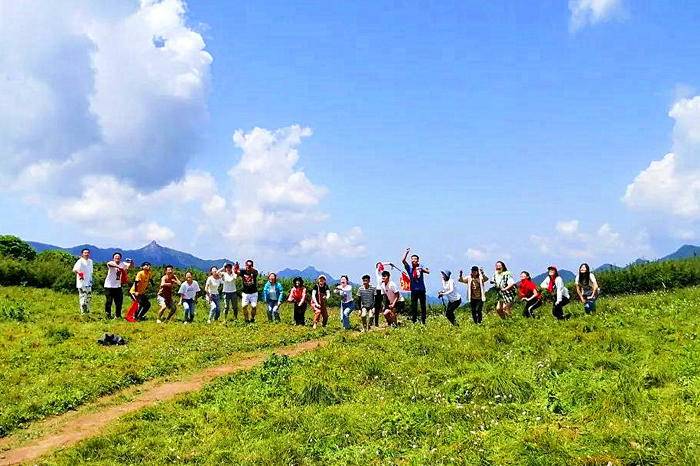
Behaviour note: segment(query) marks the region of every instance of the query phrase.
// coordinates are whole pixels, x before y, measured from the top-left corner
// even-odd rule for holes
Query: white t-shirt
[[[554,283],[554,290],[556,293],[556,304],[558,304],[565,298],[569,299],[570,297],[569,291],[565,285],[561,276],[557,276]],[[551,280],[551,276],[547,276],[541,285],[541,288],[548,289]]]
[[[380,284],[379,285],[378,288],[383,295],[384,291],[381,286],[382,282],[382,277],[381,275],[382,271],[387,270],[391,267],[389,262],[380,262],[375,268],[376,279],[376,283]]]
[[[195,299],[196,295],[200,290],[200,288],[197,281],[193,280],[191,285],[186,282],[182,282],[182,283],[179,289],[178,294],[183,295],[183,299]]]
[[[405,301],[399,289],[393,281],[389,281],[388,285],[382,282],[380,288],[387,297],[390,303],[395,300],[398,293],[398,302]]]
[[[83,279],[80,279],[80,275],[76,274],[76,288],[79,289],[84,288],[82,287],[88,288],[92,287],[93,271],[93,263],[92,259],[85,260],[84,258],[80,257],[75,264],[73,268],[74,272],[83,272]]]
[[[591,271],[590,276],[590,278],[589,285],[582,290],[585,292],[592,291],[593,288],[598,286],[597,281],[594,274]],[[579,280],[579,274],[577,274],[575,280],[575,285],[580,285]]]
[[[453,302],[457,301],[461,299],[461,295],[455,290],[454,280],[451,278],[446,281],[443,281],[443,287],[442,291],[444,296],[448,299],[449,302]]]
[[[210,294],[219,294],[219,288],[222,283],[222,279],[220,278],[217,279],[212,276],[209,276],[206,281],[205,286],[205,292],[209,293]]]
[[[124,273],[128,266],[126,263],[122,262],[115,266],[117,267],[108,265],[108,272],[104,284],[104,288],[121,288],[122,285],[121,280],[121,273]]]
[[[221,275],[223,280],[223,293],[231,293],[236,292],[236,286],[235,282],[237,275],[234,273],[229,273],[224,271]]]
[[[339,294],[343,303],[347,303],[353,300],[352,293],[352,286],[348,284],[349,285],[341,286],[343,285],[338,285],[337,290],[336,290]]]

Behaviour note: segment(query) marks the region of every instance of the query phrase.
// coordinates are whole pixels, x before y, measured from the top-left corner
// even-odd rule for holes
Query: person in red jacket
[[[520,275],[519,294],[520,299],[525,302],[523,316],[529,318],[535,317],[534,312],[533,311],[542,305],[542,299],[536,285],[532,280],[528,271],[522,271]]]

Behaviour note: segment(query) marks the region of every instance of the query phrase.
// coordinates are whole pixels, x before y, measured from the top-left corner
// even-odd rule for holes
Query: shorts
[[[252,308],[257,306],[258,297],[258,293],[252,293],[250,294],[246,293],[242,293],[241,296],[242,307],[244,307],[249,304],[250,304]]]
[[[157,295],[157,302],[160,306],[164,306],[171,309],[175,307],[175,305],[172,299],[173,298],[167,299],[160,295]]]

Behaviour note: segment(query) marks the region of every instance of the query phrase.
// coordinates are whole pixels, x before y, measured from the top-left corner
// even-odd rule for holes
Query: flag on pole
[[[129,322],[136,322],[135,314],[138,309],[139,305],[138,301],[134,300],[128,310],[125,319]]]

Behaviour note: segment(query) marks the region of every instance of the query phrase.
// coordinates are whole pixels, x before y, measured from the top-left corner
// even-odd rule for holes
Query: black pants
[[[564,315],[563,310],[566,305],[569,304],[570,300],[569,298],[563,297],[561,302],[557,305],[558,304],[554,304],[553,309],[553,314],[558,320],[562,320],[566,319],[570,317],[570,314]]]
[[[472,316],[474,323],[478,324],[482,322],[483,318],[483,301],[480,299],[471,299],[470,304]]]
[[[530,301],[526,301],[524,311],[522,316],[530,318],[534,317],[534,313],[533,311],[538,308],[542,305],[542,300],[541,298],[537,298]]]
[[[305,325],[305,314],[307,306],[306,302],[299,304],[295,302],[294,305],[294,310],[293,312],[295,325],[301,325],[301,326]]]
[[[383,313],[383,307],[384,305],[383,300],[383,296],[380,290],[376,290],[375,294],[374,317],[374,326],[377,327],[379,326],[380,315]]]
[[[416,323],[418,318],[418,304],[420,301],[421,309],[421,321],[424,325],[426,322],[426,290],[420,291],[411,291],[411,317],[413,322]]]
[[[456,322],[455,311],[461,304],[461,299],[458,299],[460,300],[450,302],[447,304],[446,311],[446,316],[452,325],[456,325]]]
[[[143,319],[150,308],[151,304],[149,299],[147,295],[139,295],[137,298],[138,303],[138,308],[136,314],[136,319],[139,320],[143,320]]]
[[[105,288],[105,297],[106,295],[105,309],[106,317],[111,318],[111,312],[112,304],[114,301],[115,309],[115,315],[118,319],[122,317],[123,295],[123,291],[121,287],[119,288]]]

